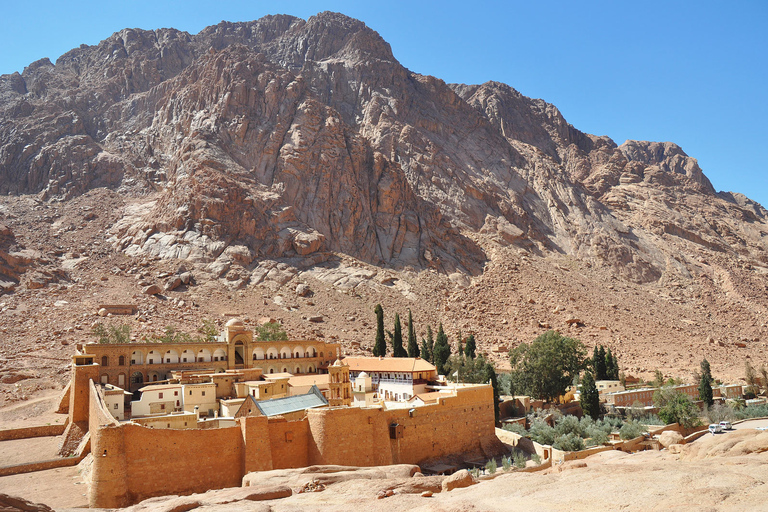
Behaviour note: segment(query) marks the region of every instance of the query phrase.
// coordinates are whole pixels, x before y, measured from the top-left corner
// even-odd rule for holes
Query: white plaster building
[[[405,401],[418,394],[425,393],[427,384],[437,379],[437,372],[435,366],[420,358],[348,357],[342,361],[349,366],[350,377],[353,381],[363,372],[370,376],[372,388],[378,398],[390,401]]]

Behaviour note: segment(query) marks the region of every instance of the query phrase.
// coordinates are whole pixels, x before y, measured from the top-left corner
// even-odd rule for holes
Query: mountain
[[[0,75],[0,217],[21,243],[67,263],[72,281],[86,270],[72,261],[89,256],[93,272],[106,272],[118,261],[118,274],[141,264],[155,270],[181,264],[193,269],[199,283],[248,293],[230,296],[232,309],[256,295],[300,334],[320,335],[301,322],[309,306],[297,299],[273,301],[299,281],[312,279],[315,287],[345,292],[350,310],[368,308],[380,300],[391,309],[414,308],[425,321],[478,332],[483,348],[500,362],[507,347],[552,327],[623,353],[629,370],[644,373],[658,366],[673,374],[694,369],[705,354],[715,361],[714,370],[738,375],[748,354],[755,364],[763,362],[761,337],[768,333],[765,277],[768,270],[766,209],[738,193],[716,192],[694,159],[672,142],[627,141],[619,146],[608,137],[586,134],[569,124],[556,107],[493,81],[479,85],[451,84],[403,68],[384,39],[362,22],[327,11],[305,20],[283,15],[242,23],[223,22],[193,35],[175,30],[124,29],[94,46],[82,46],[61,56],[54,65],[46,58],[29,65],[22,74]],[[372,327],[328,308],[326,331],[350,344],[350,350],[367,347]],[[99,230],[82,220],[61,224],[79,208],[101,208]],[[55,216],[31,215],[30,208],[56,211]]]

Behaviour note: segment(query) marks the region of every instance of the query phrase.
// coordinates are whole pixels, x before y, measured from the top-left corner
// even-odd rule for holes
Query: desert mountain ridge
[[[553,327],[592,345],[611,346],[627,373],[689,376],[707,356],[717,378],[743,377],[744,364],[765,365],[768,257],[766,209],[742,194],[716,191],[693,158],[672,142],[627,141],[619,146],[608,137],[586,134],[569,124],[554,105],[526,97],[504,83],[452,84],[405,69],[386,42],[362,22],[328,11],[306,20],[280,14],[242,23],[223,22],[193,35],[172,29],[122,29],[97,45],[75,48],[52,63],[46,58],[29,65],[22,74],[0,75],[0,281],[5,294],[0,297],[3,374],[29,376],[29,389],[61,380],[74,344],[85,341],[92,322],[129,323],[137,340],[171,325],[193,332],[203,319],[237,313],[253,324],[261,317],[280,319],[292,336],[338,339],[350,353],[365,352],[373,343],[372,306],[382,302],[388,319],[411,308],[419,332],[442,321],[454,344],[457,331],[476,333],[481,349],[503,367],[508,349]],[[163,283],[182,270],[192,272],[193,281],[155,297],[141,293],[148,285]],[[136,316],[96,318],[100,303],[137,304]],[[1,385],[6,400],[23,398],[25,387]],[[26,354],[54,358],[53,368],[39,368]]]

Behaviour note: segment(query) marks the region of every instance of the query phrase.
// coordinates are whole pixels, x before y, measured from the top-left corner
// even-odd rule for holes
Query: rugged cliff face
[[[451,84],[407,70],[396,59],[386,41],[362,23],[339,14],[322,13],[306,21],[288,16],[270,16],[248,23],[222,23],[192,35],[171,29],[148,31],[126,29],[95,45],[76,48],[52,63],[45,58],[28,66],[22,74],[0,76],[0,194],[13,197],[35,195],[47,205],[66,204],[105,186],[119,207],[105,226],[113,251],[130,258],[178,259],[237,288],[260,284],[278,262],[295,270],[277,281],[284,285],[298,269],[329,268],[348,257],[376,268],[408,272],[438,271],[459,288],[494,280],[521,255],[576,262],[583,268],[667,297],[685,289],[690,299],[710,294],[725,312],[734,294],[751,303],[749,339],[764,328],[758,316],[766,312],[762,279],[768,269],[766,209],[739,194],[716,192],[695,161],[673,143],[629,141],[619,145],[608,138],[585,134],[569,124],[554,105],[524,96],[507,85],[493,82],[477,85]],[[360,281],[358,273],[317,273],[329,283]],[[401,290],[411,301],[420,299],[414,284]],[[14,283],[21,276],[3,271]],[[472,300],[457,294],[448,300]]]

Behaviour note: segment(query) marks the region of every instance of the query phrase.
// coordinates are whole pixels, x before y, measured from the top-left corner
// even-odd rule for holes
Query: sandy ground
[[[43,503],[57,510],[67,508],[88,508],[87,486],[82,482],[79,472],[79,467],[61,468],[26,474],[0,477],[0,493],[21,497],[36,503]]]
[[[61,436],[56,436],[52,437],[43,437],[4,441],[0,442],[0,466],[30,462],[42,461],[57,458],[56,453],[59,447],[61,440]]]
[[[14,403],[10,405],[0,408],[0,429],[7,429],[46,425],[51,424],[64,424],[68,415],[55,413],[62,395],[62,390],[49,389],[40,392],[32,399],[27,401]]]

